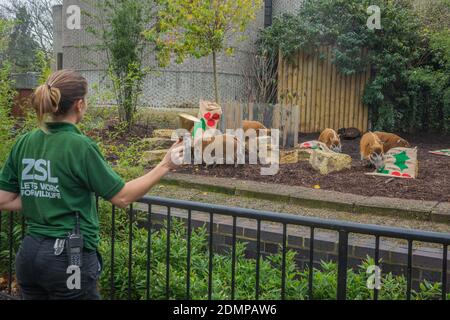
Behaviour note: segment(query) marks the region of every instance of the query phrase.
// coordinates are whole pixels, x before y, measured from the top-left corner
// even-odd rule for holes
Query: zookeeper
[[[99,239],[99,223],[95,198],[96,194],[120,208],[126,207],[143,196],[171,169],[175,168],[177,163],[181,163],[184,148],[180,141],[174,144],[160,164],[147,174],[130,182],[126,183],[112,170],[93,141],[81,133],[76,125],[82,120],[87,108],[86,99],[88,83],[80,74],[70,70],[62,70],[52,74],[44,85],[39,86],[35,91],[32,100],[40,127],[19,138],[12,150],[0,174],[0,210],[13,211],[22,211],[27,225],[26,235],[16,256],[16,275],[19,288],[23,299],[101,299],[97,289],[97,282],[101,269],[101,258],[97,250]],[[67,272],[70,266],[75,266],[81,275],[81,286],[77,288],[69,288],[67,281],[70,276]]]

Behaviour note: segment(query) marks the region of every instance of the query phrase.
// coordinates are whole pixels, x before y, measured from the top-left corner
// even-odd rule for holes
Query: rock
[[[319,150],[313,150],[309,161],[312,167],[316,170],[320,172],[321,174],[326,175],[332,172],[340,171],[346,169],[351,169],[352,160],[350,156],[348,155],[332,152],[326,152]]]
[[[148,145],[148,149],[153,150],[161,150],[168,149],[173,145],[174,141],[170,140],[172,139],[164,138],[146,138],[141,141],[147,145]]]
[[[156,150],[148,151],[144,153],[143,157],[145,164],[155,165],[159,163],[164,157],[167,154],[168,150],[168,149],[164,150]]]
[[[267,151],[267,157],[264,159],[260,159],[262,164],[269,164],[278,161],[280,165],[281,164],[291,164],[298,163],[299,161],[298,150],[296,149],[294,150],[280,150],[279,153],[279,158],[277,159],[275,158],[275,154],[270,150]]]
[[[172,134],[174,130],[170,129],[157,129],[153,131],[152,137],[155,138],[163,138],[170,139],[172,138]]]
[[[298,150],[290,150],[286,151],[284,150],[280,150],[280,164],[291,164],[298,163],[299,159],[298,154]]]
[[[301,161],[309,161],[311,154],[314,151],[310,149],[299,149],[298,152],[298,160]]]

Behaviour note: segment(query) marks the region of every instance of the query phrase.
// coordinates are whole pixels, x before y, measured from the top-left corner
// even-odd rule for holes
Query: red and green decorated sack
[[[384,159],[384,167],[372,173],[366,173],[367,175],[384,176],[388,177],[407,178],[412,179],[417,178],[418,174],[417,148],[402,148],[394,148],[390,150],[385,154]]]
[[[298,149],[299,147],[298,154],[299,161],[309,161],[311,156],[314,152],[315,151],[322,151],[329,154],[335,154],[335,152],[331,150],[323,143],[319,141],[315,140],[311,141],[309,141],[299,144]]]
[[[331,151],[324,143],[314,140],[312,141],[308,141],[300,144],[299,147],[301,149],[309,149],[314,150],[318,149],[324,151]]]
[[[443,150],[429,151],[429,153],[437,155],[449,156],[450,158],[450,149],[441,149]]]
[[[201,122],[194,124],[193,134],[194,138],[197,134],[197,131],[200,130],[204,132],[210,129],[217,129],[220,119],[222,115],[222,108],[217,103],[208,101],[204,101],[200,101],[198,118]]]

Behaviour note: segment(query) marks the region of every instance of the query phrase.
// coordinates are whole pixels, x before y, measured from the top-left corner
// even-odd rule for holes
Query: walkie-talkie
[[[69,266],[75,266],[82,267],[83,246],[84,247],[83,237],[80,231],[79,214],[77,211],[76,216],[76,223],[73,232],[68,235],[67,240],[67,251]]]

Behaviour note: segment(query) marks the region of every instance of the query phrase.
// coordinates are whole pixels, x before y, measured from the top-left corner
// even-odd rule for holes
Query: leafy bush
[[[275,18],[272,26],[260,32],[258,43],[260,52],[275,55],[280,51],[289,60],[300,49],[313,54],[319,46],[327,45],[334,47],[332,60],[342,74],[349,75],[365,70],[370,64],[372,71],[372,78],[365,88],[363,102],[369,106],[374,129],[393,130],[397,131],[430,130],[449,132],[450,122],[448,115],[448,102],[446,93],[450,87],[449,66],[449,28],[439,29],[429,21],[435,21],[430,14],[418,15],[409,1],[353,0],[305,0],[297,15],[287,14]],[[370,30],[366,25],[368,15],[366,11],[370,5],[377,5],[381,8],[382,30]],[[447,0],[439,0],[444,4],[439,7],[443,13],[438,17],[444,17],[450,14],[450,7]]]
[[[9,248],[10,240],[9,229],[10,215],[3,212],[0,215],[2,228],[0,231],[0,277],[4,276],[8,272],[9,266]],[[22,229],[21,216],[17,214],[13,214],[12,243],[12,254],[13,260],[17,252],[22,239]],[[12,264],[12,270],[16,269],[15,268],[14,260]]]
[[[177,219],[173,219],[171,227],[170,256],[170,278],[169,295],[170,299],[186,299],[186,272],[187,250],[186,229],[183,223]],[[191,246],[191,269],[190,278],[191,288],[190,293],[192,299],[203,300],[208,298],[209,243],[206,227],[192,229]],[[115,224],[115,270],[114,277],[115,299],[128,299],[128,241],[129,219],[126,210],[117,210]],[[148,231],[144,228],[138,228],[145,222],[143,214],[138,221],[133,223],[133,241],[131,287],[131,299],[146,299],[147,253]],[[166,272],[167,230],[165,225],[156,230],[152,230],[151,242],[150,299],[166,299]],[[245,258],[246,243],[236,242],[236,285],[235,298],[239,300],[251,300],[255,298],[255,281],[256,259]],[[260,299],[277,300],[281,297],[282,257],[280,249],[279,253],[260,259]],[[99,281],[101,293],[105,299],[110,296],[111,240],[111,205],[104,201],[100,201],[101,242],[99,247],[104,263],[104,269]],[[336,263],[322,261],[319,268],[313,268],[313,298],[319,300],[332,300],[336,298],[338,269]],[[296,264],[296,252],[288,250],[286,256],[286,299],[301,300],[308,298],[308,288],[309,270],[299,270]],[[231,298],[231,272],[232,260],[230,251],[222,254],[213,253],[213,299],[222,300]],[[356,270],[349,269],[347,275],[347,300],[360,300],[373,299],[373,291],[367,288],[368,275],[366,273],[367,267],[374,264],[373,259],[368,257]],[[407,284],[405,277],[387,273],[382,275],[382,287],[379,293],[379,300],[404,300]],[[412,299],[420,300],[439,299],[441,295],[441,284],[423,281],[417,290],[412,290]],[[0,251],[0,277],[8,272],[9,251],[7,229],[3,227],[0,233],[1,244]],[[13,242],[13,258],[16,254],[22,234],[20,215],[14,215]],[[1,214],[2,225],[7,227],[10,216]]]
[[[92,8],[92,13],[85,12],[83,13],[97,22],[97,27],[88,27],[87,31],[94,35],[100,42],[95,50],[106,52],[106,61],[108,68],[108,76],[111,80],[116,101],[118,105],[119,117],[122,122],[125,122],[128,129],[134,124],[138,101],[139,97],[142,92],[142,86],[145,76],[149,73],[150,68],[142,66],[148,50],[145,47],[145,40],[142,34],[149,23],[154,19],[156,14],[153,1],[146,1],[120,0],[108,1],[104,0],[100,1],[88,1]]]
[[[0,65],[0,136],[1,140],[0,147],[0,169],[3,165],[5,160],[9,153],[9,151],[12,147],[14,141],[13,128],[14,123],[10,115],[12,107],[14,92],[12,88],[12,83],[10,79],[10,70],[8,64]]]
[[[10,22],[0,17],[0,137],[1,141],[0,148],[0,168],[2,167],[12,145],[12,131],[13,123],[10,117],[14,94],[12,87],[12,83],[10,79],[10,72],[11,66],[9,62],[4,59],[4,54],[9,42],[9,36],[12,26]]]

